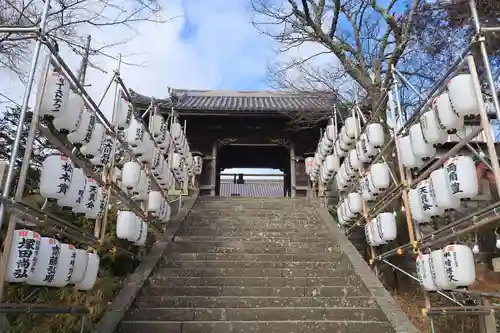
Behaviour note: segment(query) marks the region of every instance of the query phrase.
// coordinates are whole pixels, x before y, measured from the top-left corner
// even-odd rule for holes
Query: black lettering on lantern
[[[74,269],[74,267],[76,259],[76,251],[73,251],[73,252],[70,259],[70,267],[68,271],[68,274],[65,280],[67,282],[69,282],[72,276]]]
[[[60,251],[60,246],[56,245],[52,247],[52,253],[49,259],[49,264],[46,273],[46,275],[43,281],[50,283],[52,282],[55,276],[57,265],[59,259]]]
[[[423,210],[426,211],[430,210],[432,207],[429,202],[427,187],[425,186],[423,186],[419,188],[419,192]]]
[[[52,107],[51,112],[57,112],[61,111],[62,106],[63,92],[63,87],[65,83],[65,78],[61,75],[59,75],[57,81],[56,85],[56,89],[54,93]]]
[[[449,181],[450,181],[450,185],[453,194],[460,193],[464,191],[460,188],[460,183],[458,177],[457,171],[457,167],[455,162],[453,162],[446,165],[445,168],[447,172]]]
[[[455,277],[453,273],[453,270],[451,257],[451,253],[447,251],[444,251],[443,257],[444,257],[445,272],[448,280],[453,282],[457,282],[458,281]]]
[[[86,208],[91,209],[93,209],[95,206],[95,202],[97,198],[97,186],[95,185],[90,185],[89,190],[88,202],[86,204]]]
[[[34,253],[34,251],[36,256],[37,248],[36,249],[37,243],[35,239],[27,238],[23,237],[18,245],[17,249],[18,253],[18,258],[16,262],[16,268],[13,273],[14,278],[19,279],[28,278],[28,271],[30,268],[30,259]]]

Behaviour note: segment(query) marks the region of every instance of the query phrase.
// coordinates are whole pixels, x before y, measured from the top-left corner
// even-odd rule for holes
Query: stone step
[[[195,252],[212,253],[237,253],[260,254],[268,253],[273,254],[320,254],[331,253],[335,251],[336,247],[334,244],[321,244],[307,243],[306,246],[300,245],[304,243],[289,243],[285,245],[269,243],[243,243],[233,242],[233,244],[218,242],[172,242],[169,248],[171,253],[178,252],[182,253],[187,252],[191,253]]]
[[[172,286],[243,286],[250,287],[254,286],[261,287],[273,287],[296,286],[343,286],[348,285],[352,286],[361,284],[358,278],[352,276],[346,277],[292,277],[288,278],[276,277],[193,277],[172,277],[156,276],[149,279],[150,285]]]
[[[273,287],[221,286],[188,286],[170,287],[159,285],[151,285],[142,291],[142,295],[155,296],[167,295],[176,296],[234,296],[245,297],[249,296],[260,297],[315,297],[319,296],[324,297],[339,297],[362,296],[367,292],[366,288],[360,285],[356,286],[310,286]]]
[[[212,218],[216,217],[227,218],[241,219],[246,218],[260,218],[264,217],[273,218],[278,218],[283,217],[290,218],[295,220],[302,219],[310,219],[321,220],[315,216],[317,216],[315,211],[297,210],[299,211],[291,210],[278,210],[274,211],[268,210],[247,210],[241,209],[237,210],[233,209],[194,209],[189,213],[188,218],[196,217],[197,218],[211,217]]]
[[[366,332],[375,333],[395,333],[394,329],[387,323],[378,321],[374,322],[366,321],[263,321],[231,322],[227,321],[213,322],[201,322],[191,321],[177,322],[155,321],[123,321],[119,332],[126,333],[233,333],[337,333],[362,333]]]
[[[321,321],[325,320],[346,321],[385,321],[386,317],[380,309],[352,308],[341,308],[337,307],[333,308],[305,307],[286,308],[280,307],[251,308],[177,308],[145,308],[135,309],[131,311],[126,315],[125,320],[157,321],[263,321],[312,320]]]
[[[265,253],[261,254],[241,253],[202,253],[198,252],[188,253],[179,253],[179,252],[167,254],[164,260],[217,260],[248,261],[280,261],[303,262],[308,262],[312,261],[321,262],[328,262],[335,261],[343,257],[343,253],[340,248],[335,247],[332,252],[319,254],[277,254]]]
[[[274,261],[245,261],[223,260],[210,260],[178,261],[167,261],[160,266],[163,268],[176,268],[195,269],[202,270],[214,268],[229,268],[252,269],[265,269],[269,268],[278,269],[320,269],[327,270],[329,269],[334,270],[340,267],[345,267],[349,265],[349,261],[346,259],[340,259],[335,262],[318,262],[312,261],[308,262]]]
[[[301,236],[295,237],[276,237],[254,236],[250,237],[232,236],[174,236],[174,242],[227,242],[229,243],[234,242],[239,243],[243,242],[248,243],[258,243],[262,244],[267,243],[281,243],[285,244],[294,243],[301,243],[303,244],[308,243],[319,244],[317,243],[325,244],[330,243],[331,245],[331,240],[326,237]]]
[[[269,238],[278,237],[286,237],[291,239],[299,237],[316,237],[325,238],[330,236],[327,230],[316,230],[310,229],[300,230],[289,230],[285,229],[281,230],[271,229],[273,231],[269,231],[269,229],[253,228],[238,229],[234,228],[218,228],[190,227],[188,226],[176,232],[176,236],[202,236],[233,237],[240,237],[244,238],[259,237]]]
[[[262,269],[228,268],[211,268],[202,270],[196,269],[187,269],[161,268],[157,269],[155,276],[176,277],[348,277],[355,274],[352,271],[351,267],[344,267],[340,266],[334,270],[330,269],[280,269],[268,268]]]
[[[274,307],[343,307],[366,308],[378,308],[377,304],[370,298],[365,296],[341,297],[244,297],[220,296],[216,297],[206,296],[174,296],[170,295],[162,296],[141,296],[136,299],[135,304],[136,308],[153,307],[169,307],[208,308],[251,308]]]
[[[313,223],[301,221],[294,222],[289,220],[285,222],[280,222],[277,220],[264,220],[260,219],[252,220],[248,219],[239,221],[235,220],[205,219],[198,219],[186,221],[184,223],[184,228],[203,228],[212,229],[216,228],[239,229],[253,229],[251,230],[259,229],[263,230],[268,229],[276,229],[280,231],[293,230],[321,230],[325,230],[324,224],[318,223]]]

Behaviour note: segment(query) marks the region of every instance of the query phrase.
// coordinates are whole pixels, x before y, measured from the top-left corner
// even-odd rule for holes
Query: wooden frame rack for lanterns
[[[110,171],[115,165],[115,161],[118,156],[118,149],[133,160],[130,148],[118,135],[116,104],[119,92],[125,95],[126,99],[131,100],[130,93],[120,75],[121,55],[118,64],[100,101],[97,104],[84,87],[84,74],[88,60],[88,51],[83,60],[79,75],[75,75],[59,54],[56,46],[47,34],[47,18],[51,8],[51,0],[45,0],[42,14],[38,24],[27,19],[34,26],[26,27],[0,27],[0,33],[10,33],[25,34],[27,38],[36,40],[26,87],[24,92],[16,135],[0,198],[0,227],[8,210],[10,215],[0,263],[0,323],[4,324],[4,313],[67,313],[84,314],[89,311],[83,307],[42,304],[29,304],[1,303],[5,284],[5,277],[14,231],[19,223],[31,228],[37,229],[43,226],[51,235],[62,235],[92,249],[101,249],[111,253],[119,253],[137,259],[138,255],[119,247],[112,246],[106,236],[108,221],[109,204],[112,200],[121,207],[125,207],[140,216],[159,233],[163,232],[163,227],[159,225],[157,219],[147,211],[146,199],[141,206],[135,202],[112,180]],[[106,134],[113,138],[113,146],[108,164],[98,171],[85,160],[77,157],[76,150],[70,147],[64,137],[50,127],[43,125],[36,116],[39,105],[35,106],[29,130],[18,180],[16,185],[13,184],[16,160],[18,156],[25,120],[28,113],[30,98],[32,94],[36,69],[40,62],[42,48],[49,52],[42,73],[45,78],[51,65],[58,69],[69,81],[72,90],[82,98],[87,108],[105,128]],[[38,130],[54,147],[70,158],[75,165],[81,168],[100,185],[104,188],[108,200],[101,217],[96,219],[93,234],[45,210],[23,202],[23,192],[25,187],[27,171],[29,167],[35,135]],[[161,190],[148,167],[141,166],[150,179],[152,186],[162,192],[165,200],[169,203],[178,202],[180,208],[182,195],[188,195],[190,179],[186,179],[179,185],[176,179],[171,189],[167,191]],[[113,107],[113,119],[109,122],[102,112],[100,106],[113,84],[115,84]],[[136,119],[144,124],[144,115],[133,115]],[[16,194],[11,199],[10,194],[14,185]],[[150,108],[155,110],[156,106],[152,101]],[[174,200],[168,200],[170,196],[179,196]],[[90,49],[90,37],[86,48]],[[150,133],[148,126],[144,126],[145,130]],[[182,189],[176,191],[176,186]],[[81,325],[85,324],[84,317]],[[154,112],[149,112],[151,117]]]
[[[394,152],[393,156],[398,156],[398,137],[408,132],[409,128],[431,104],[432,100],[444,90],[444,86],[448,79],[466,66],[472,76],[476,95],[480,103],[479,115],[481,126],[473,129],[466,135],[458,140],[451,149],[442,154],[437,160],[422,167],[423,171],[413,180],[409,169],[403,166],[399,157],[395,166],[397,172],[391,171],[392,185],[380,195],[380,198],[369,207],[363,198],[363,212],[350,226],[344,227],[347,237],[357,228],[362,227],[374,217],[397,200],[402,200],[408,231],[409,243],[401,245],[383,253],[377,253],[376,248],[370,247],[371,257],[369,261],[377,275],[378,269],[377,264],[386,264],[418,282],[418,278],[387,260],[389,257],[409,253],[415,254],[432,246],[455,239],[462,235],[470,233],[500,220],[500,216],[496,211],[500,206],[499,202],[491,204],[426,235],[419,236],[418,224],[413,222],[408,201],[408,190],[429,176],[431,172],[441,167],[447,159],[455,155],[465,146],[493,175],[497,191],[500,195],[500,167],[491,128],[490,119],[485,107],[474,56],[470,53],[472,46],[478,46],[496,118],[500,121],[500,106],[486,47],[484,35],[491,32],[500,32],[500,27],[482,27],[479,20],[476,1],[468,0],[473,26],[475,33],[468,45],[440,80],[425,97],[395,68],[391,68],[392,78],[391,88],[383,95],[369,120],[366,122],[361,112],[356,112],[356,102],[353,108],[353,116],[364,125],[362,130],[370,123],[377,122],[379,112],[386,112],[380,105],[386,105],[387,100],[396,121],[395,130],[384,124],[388,132],[393,134],[372,162],[365,164],[360,172],[360,178],[375,163],[381,160],[387,153]],[[435,333],[433,315],[454,315],[479,316],[483,319],[481,332],[488,333],[497,332],[495,321],[495,314],[500,307],[492,304],[491,298],[500,298],[500,293],[491,293],[459,289],[451,291],[480,297],[477,306],[466,306],[443,291],[436,292],[457,305],[449,307],[432,307],[427,290],[424,294],[426,307],[422,309],[422,315],[428,319],[431,331]],[[406,86],[422,100],[421,104],[406,122],[403,119],[398,84]],[[483,155],[469,143],[483,132],[488,153]],[[343,193],[351,193],[359,185],[355,183]],[[320,196],[326,192],[319,184],[315,184],[319,189]],[[345,195],[341,194],[338,201],[345,199]],[[394,177],[395,173],[399,174],[399,181]],[[484,159],[485,155],[489,156],[489,162]]]

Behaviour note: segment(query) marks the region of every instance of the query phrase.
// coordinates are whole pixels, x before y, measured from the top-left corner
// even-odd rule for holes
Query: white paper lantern
[[[70,85],[69,81],[60,70],[53,67],[51,67],[47,76],[46,80],[41,80],[38,90],[38,99],[40,102],[40,106],[38,112],[39,117],[51,120],[55,118],[61,117],[68,113],[67,105],[70,89]]]
[[[75,284],[80,283],[83,279],[84,278],[87,267],[88,261],[88,253],[84,250],[80,249],[76,249],[75,252],[75,261],[73,269],[69,283],[71,284]]]
[[[135,213],[131,211],[125,211],[119,210],[117,216],[117,223],[116,232],[117,238],[122,239],[129,240],[127,241],[135,242],[138,237],[139,231],[137,219],[138,219]]]
[[[80,116],[78,127],[73,131],[67,135],[67,139],[76,147],[80,147],[90,142],[94,128],[96,124],[96,118],[94,114],[89,112],[84,108]]]
[[[48,237],[41,237],[40,244],[40,248],[37,256],[37,260],[32,273],[28,278],[26,282],[31,285],[38,285],[42,286],[50,283],[54,280],[59,258],[60,254],[60,243],[58,240]]]
[[[340,192],[343,192],[348,189],[346,188],[348,187],[347,182],[346,183],[341,172],[340,172],[336,174],[335,179],[337,186],[337,187]]]
[[[431,252],[429,260],[430,260],[430,265],[431,275],[435,285],[438,289],[443,290],[450,290],[455,289],[455,285],[451,282],[448,279],[446,271],[446,268],[444,264],[444,259],[445,259],[443,250],[439,249],[440,250],[435,250]]]
[[[92,210],[94,209],[98,199],[99,185],[93,178],[87,177],[85,189],[82,198],[81,203],[77,206],[73,207],[73,212],[78,215],[87,215],[91,214]]]
[[[421,203],[420,194],[418,190],[419,189],[409,189],[408,194],[408,199],[412,218],[419,223],[423,223],[430,222],[430,217],[424,213],[424,211]]]
[[[448,85],[447,84],[450,102],[454,112],[463,117],[466,116],[473,116],[479,114],[480,105],[477,99],[476,91],[473,79],[471,74],[460,74],[449,80]]]
[[[76,289],[80,290],[85,291],[91,290],[94,286],[97,279],[99,268],[100,259],[98,255],[94,253],[88,253],[88,261],[84,277],[81,282],[75,284]]]
[[[115,108],[114,112],[116,113],[113,118],[116,122],[117,127],[119,130],[123,130],[129,127],[133,116],[133,110],[134,112],[133,104],[128,101],[124,92],[120,89],[118,97],[116,101]]]
[[[40,193],[44,198],[51,199],[60,199],[67,195],[69,190],[73,174],[73,165],[70,159],[62,154],[58,150],[53,150],[45,159],[43,163],[40,178]]]
[[[333,144],[335,141],[337,137],[337,128],[332,123],[325,128],[324,134],[327,139]]]
[[[145,164],[149,165],[151,162],[154,156],[155,148],[154,144],[149,135],[150,134],[146,134],[142,143],[137,149],[134,149],[134,152],[140,161],[144,164]]]
[[[372,124],[368,124],[365,131],[365,135],[367,142],[368,145],[374,148],[380,148],[384,145],[385,137],[383,129],[383,126],[379,123],[370,123]]]
[[[139,219],[138,218],[139,226],[139,234],[134,244],[138,246],[144,246],[147,238],[148,226],[149,225],[145,222]]]
[[[172,123],[170,130],[171,135],[173,140],[177,142],[178,141],[182,141],[182,140],[184,133],[182,127],[178,122],[173,122],[175,123]]]
[[[436,204],[435,199],[435,192],[430,178],[421,181],[417,186],[417,190],[420,198],[420,204],[423,213],[426,217],[426,219],[429,219],[440,216],[444,211]]]
[[[464,124],[464,119],[458,114],[454,111],[451,105],[448,93],[444,93],[434,99],[432,106],[440,127],[445,130],[450,134],[455,133],[457,129],[463,128]]]
[[[333,173],[329,173],[323,165],[320,170],[320,180],[323,184],[327,185],[333,177]]]
[[[443,168],[441,168],[436,170],[431,173],[430,178],[435,194],[435,203],[441,211],[446,211],[453,210],[457,209],[460,205],[460,199],[453,195],[447,171]]]
[[[161,192],[159,191],[152,191],[149,193],[148,204],[148,211],[153,212],[159,211],[161,207],[163,200],[163,196]]]
[[[375,223],[374,228],[376,227],[376,231],[373,232],[378,234],[382,242],[387,242],[395,240],[397,235],[397,229],[396,218],[393,213],[388,212],[384,212],[377,215]]]
[[[104,207],[105,199],[105,189],[97,184],[89,184],[89,189],[86,207],[89,209],[85,211],[85,216],[90,219],[95,219],[99,218],[101,214]],[[84,199],[85,201],[85,196]]]
[[[479,187],[476,169],[473,159],[469,156],[460,155],[451,158],[446,161],[443,166],[448,175],[449,183],[453,195],[459,199],[472,198],[478,195]]]
[[[73,273],[76,257],[76,251],[75,247],[71,244],[60,243],[60,253],[55,272],[53,280],[46,285],[53,287],[62,287],[66,286],[70,282],[72,273]]]
[[[447,142],[448,136],[446,131],[440,127],[438,120],[433,110],[429,110],[422,115],[420,119],[420,124],[424,138],[429,144],[436,145],[441,145]]]
[[[377,192],[386,190],[390,185],[391,180],[390,175],[390,170],[388,165],[385,161],[381,163],[377,163],[373,164],[370,168],[370,177],[371,183]]]
[[[141,174],[141,165],[137,162],[133,161],[129,161],[124,164],[122,171],[122,184],[130,191],[134,191],[138,186]]]
[[[67,134],[76,130],[78,127],[81,120],[81,114],[84,110],[85,106],[83,99],[77,94],[69,91],[69,97],[67,103],[67,112],[64,112],[64,115],[62,116],[55,117],[52,123],[55,128],[61,132]]]
[[[81,147],[80,152],[88,158],[92,158],[99,155],[101,146],[105,133],[105,129],[103,125],[99,123],[96,123],[92,132],[91,138],[89,142],[85,144]]]
[[[59,199],[58,198],[57,204],[61,207],[68,209],[68,208],[72,208],[78,206],[83,198],[84,190],[85,190],[86,182],[87,177],[84,172],[82,168],[74,168],[73,170],[71,182],[68,190],[66,195]]]
[[[380,232],[379,234],[379,229],[378,222],[377,218],[373,218],[372,220],[371,218],[370,225],[372,238],[374,245],[372,246],[377,246],[385,244],[387,244],[387,242],[382,238]]]
[[[305,171],[308,176],[311,173],[314,161],[314,157],[307,157],[305,160]]]
[[[356,192],[354,192],[348,194],[346,202],[348,207],[350,211],[356,214],[360,214],[362,211],[362,198],[360,194]]]
[[[99,149],[99,153],[94,156],[90,161],[93,165],[101,167],[109,163],[111,155],[113,148],[113,140],[111,137],[104,135],[102,138]]]
[[[417,276],[422,287],[427,291],[437,291],[437,286],[436,286],[432,277],[430,265],[430,254],[425,254],[419,253],[419,254],[416,260],[416,268]]]
[[[373,182],[373,178],[371,175],[371,171],[369,171],[366,175],[366,176],[368,180],[368,184],[370,192],[376,197],[382,192],[376,187],[375,186]]]
[[[365,225],[364,230],[365,228],[365,238],[369,246],[377,246],[378,244],[374,242],[373,234],[372,221],[370,221]]]
[[[133,187],[132,193],[137,197],[134,199],[139,200],[141,200],[143,193],[144,195],[145,188],[147,189],[148,184],[147,182],[148,178],[149,178],[144,170],[141,170],[138,184],[134,189]]]
[[[172,169],[176,169],[180,168],[181,164],[181,155],[177,153],[173,153],[171,156],[171,163],[170,168]]]
[[[130,146],[133,150],[138,148],[142,143],[144,139],[145,133],[145,129],[142,123],[137,120],[138,119],[132,118],[130,124],[125,133],[126,139],[126,141]]]
[[[203,166],[203,158],[200,156],[196,156],[194,157],[195,165],[195,175],[201,175]],[[307,168],[307,165],[306,166]]]
[[[21,229],[19,230],[15,230],[12,241],[11,249],[7,263],[7,267],[5,277],[6,282],[16,283],[25,282],[32,274],[35,268],[40,247],[41,236],[37,232],[28,230]]]
[[[365,149],[363,147],[363,142],[361,139],[357,141],[355,147],[358,158],[361,161],[359,162],[366,163],[371,162],[372,158],[365,153]]]
[[[340,139],[337,139],[334,146],[334,150],[333,154],[334,154],[340,157],[345,157],[347,154],[349,149],[344,149]]]
[[[409,136],[403,136],[398,141],[398,155],[403,165],[408,168],[414,168],[422,166],[424,164],[423,160],[415,155],[412,149],[412,145]]]
[[[344,130],[343,132],[343,136],[346,142],[348,141],[352,141],[356,139],[356,135],[359,135],[360,131],[360,125],[358,119],[355,117],[349,117],[345,119],[345,125],[343,126]]]
[[[456,287],[467,287],[471,285],[475,282],[475,266],[474,255],[472,251],[468,246],[456,244],[446,246],[443,250],[443,257],[445,270],[448,281]]]
[[[370,186],[370,178],[368,174],[367,176],[366,176],[360,180],[360,185],[362,198],[367,201],[374,201],[378,195],[378,193],[372,191],[372,189]]]
[[[424,161],[431,158],[431,157],[435,156],[436,152],[436,148],[431,144],[427,142],[423,135],[422,129],[419,122],[410,127],[409,136],[411,144],[413,154],[418,158],[420,158]]]
[[[362,162],[358,159],[358,155],[357,154],[356,149],[351,149],[348,154],[347,161],[348,164],[350,169],[351,169],[355,172],[359,172],[359,171],[362,166]]]

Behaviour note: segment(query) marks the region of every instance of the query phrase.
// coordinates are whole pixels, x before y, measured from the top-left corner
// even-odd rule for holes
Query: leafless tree
[[[330,91],[342,101],[351,100],[349,88],[355,83],[364,90],[365,95],[357,95],[373,109],[378,105],[383,111],[386,106],[377,104],[392,83],[391,67],[396,66],[418,90],[423,92],[438,80],[461,52],[474,33],[470,20],[470,14],[467,0],[453,0],[446,5],[435,4],[431,5],[422,0],[393,0],[387,1],[371,0],[285,0],[278,2],[263,0],[251,0],[255,14],[254,24],[262,33],[273,38],[280,46],[278,51],[284,59],[269,66],[269,75],[274,87],[301,90]],[[491,0],[478,0],[479,14],[483,23],[491,25],[498,24],[499,2]],[[402,88],[406,95],[404,108],[411,112],[419,101],[419,97],[407,89]],[[487,41],[491,50],[498,49],[498,39],[494,36]],[[314,49],[307,54],[290,55],[297,49],[301,50]],[[309,112],[312,124],[317,123],[319,116]],[[306,121],[306,116],[300,115],[301,120]],[[310,48],[311,43],[317,47]]]
[[[397,64],[410,40],[415,13],[421,0],[413,0],[409,2],[404,0],[392,0],[384,7],[381,2],[364,0],[288,0],[276,5],[266,0],[252,0],[253,9],[257,13],[254,23],[260,31],[272,37],[281,44],[280,52],[285,52],[293,48],[299,47],[308,42],[315,42],[321,44],[326,50],[332,54],[332,62],[336,57],[344,71],[366,91],[373,106],[381,97],[383,92],[389,85],[391,81],[391,76],[386,74],[388,68]],[[301,64],[325,52],[320,52],[305,59],[298,59],[296,64]],[[405,10],[395,10],[405,2],[409,5]]]
[[[114,57],[105,52],[108,48],[128,42],[140,33],[134,28],[136,23],[149,21],[150,22],[161,23],[169,21],[163,15],[163,9],[158,0],[57,0],[52,1],[47,21],[47,35],[60,45],[64,45],[68,47],[74,52],[80,55],[84,54],[86,37],[92,29],[98,29],[113,34],[115,28],[126,28],[127,33],[124,38],[110,43],[94,40],[89,55],[100,55],[106,57]],[[34,40],[31,36],[12,33],[0,34],[0,69],[11,71],[17,75],[21,80],[25,80],[27,57]],[[0,0],[0,26],[32,26],[39,23],[43,6],[42,0]],[[90,67],[98,68],[91,61]]]

